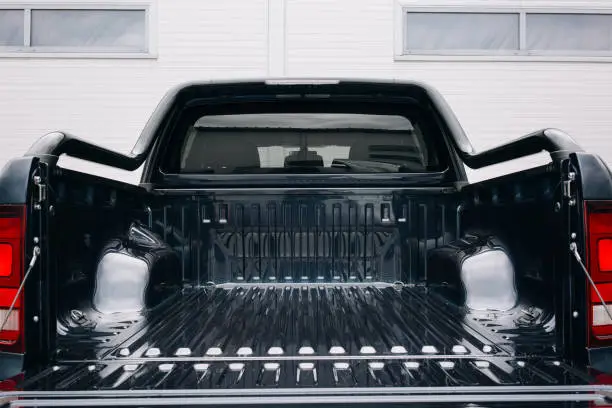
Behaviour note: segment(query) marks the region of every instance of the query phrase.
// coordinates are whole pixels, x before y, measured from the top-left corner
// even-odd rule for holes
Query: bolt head
[[[578,312],[576,311],[575,310],[572,314],[573,317],[576,318],[579,316]]]
[[[39,317],[37,316],[33,316],[33,320],[36,324],[39,320]]]

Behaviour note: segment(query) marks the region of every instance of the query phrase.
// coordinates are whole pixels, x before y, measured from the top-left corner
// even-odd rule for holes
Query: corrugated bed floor
[[[518,356],[514,345],[520,334],[474,318],[425,288],[366,285],[326,286],[287,285],[283,286],[246,286],[214,287],[189,291],[171,299],[156,310],[128,324],[124,321],[103,322],[67,333],[61,341],[62,352],[56,365],[29,377],[24,386],[28,389],[85,389],[311,387],[445,386],[486,385],[583,384],[590,379],[578,370],[549,355]],[[534,326],[528,331],[533,338]],[[74,358],[86,355],[91,358]]]
[[[132,337],[121,345],[115,354],[125,356],[128,348],[130,357],[139,357],[147,354],[152,347],[159,349],[159,356],[185,355],[202,356],[231,356],[243,355],[264,356],[335,355],[444,354],[493,354],[503,352],[496,344],[503,340],[492,332],[485,337],[480,331],[465,324],[459,310],[453,309],[419,289],[405,289],[398,291],[391,287],[358,286],[334,287],[237,287],[229,289],[218,288],[186,295],[170,309],[172,314],[151,325],[145,335]]]

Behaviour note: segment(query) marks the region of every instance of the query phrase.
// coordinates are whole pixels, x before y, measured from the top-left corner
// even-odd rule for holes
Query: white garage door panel
[[[160,68],[165,69],[188,66],[203,68],[201,78],[213,70],[213,76],[233,76],[232,69],[254,70],[264,75],[267,62],[267,0],[250,0],[212,1],[192,0],[168,1],[160,0],[158,9],[159,27],[158,43]],[[227,68],[229,72],[219,71]]]
[[[104,59],[0,58],[0,138],[2,145],[0,152],[0,165],[13,157],[22,155],[38,137],[50,131],[65,130],[104,146],[124,152],[130,151],[147,119],[165,92],[176,84],[187,81],[220,78],[261,77],[266,76],[267,62],[267,19],[266,0],[232,0],[231,5],[209,1],[187,0],[160,1],[154,10],[157,22],[156,41],[158,59]],[[139,176],[101,166],[94,166],[68,157],[59,162],[71,168],[94,171],[105,176],[137,182]]]

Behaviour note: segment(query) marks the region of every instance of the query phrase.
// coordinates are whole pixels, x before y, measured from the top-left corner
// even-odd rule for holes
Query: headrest
[[[301,150],[291,152],[284,160],[284,167],[297,166],[303,166],[324,167],[324,162],[322,156],[318,155],[316,151],[311,151],[304,149],[299,149]]]

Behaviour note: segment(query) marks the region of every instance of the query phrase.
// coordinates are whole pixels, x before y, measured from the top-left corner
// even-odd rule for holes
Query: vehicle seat
[[[206,130],[204,131],[199,131],[186,144],[185,149],[182,168],[183,172],[197,172],[201,171],[219,173],[230,173],[237,168],[253,167],[260,168],[260,158],[257,146],[248,141],[244,140],[243,134],[235,134],[226,131],[220,132]]]
[[[299,149],[301,150],[291,152],[284,160],[284,167],[297,166],[313,166],[324,167],[324,162],[322,156],[318,155],[316,151],[310,151],[304,148]]]

